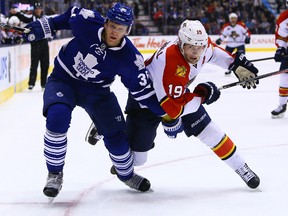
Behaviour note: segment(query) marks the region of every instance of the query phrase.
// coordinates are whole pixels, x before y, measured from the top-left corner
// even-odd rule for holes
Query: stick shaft
[[[0,27],[6,29],[10,30],[14,30],[22,33],[29,33],[30,31],[30,29],[16,26],[13,26],[0,22]]]
[[[274,59],[274,57],[266,57],[268,58],[263,58],[250,60],[250,62],[254,62],[261,61]]]
[[[277,75],[284,73],[288,73],[288,69],[283,69],[285,70],[281,70],[268,73],[251,78],[244,81],[232,82],[234,83],[227,84],[220,87],[217,89],[221,90],[229,88],[240,85],[246,82],[257,80],[272,76]]]

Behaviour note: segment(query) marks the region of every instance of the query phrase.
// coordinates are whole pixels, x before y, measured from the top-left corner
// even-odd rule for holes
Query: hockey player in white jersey
[[[277,62],[281,62],[280,69],[281,70],[287,69],[288,67],[288,53],[287,49],[288,37],[288,27],[287,29],[288,21],[288,10],[286,10],[281,13],[277,19],[276,23],[275,38],[275,43],[277,47],[277,49],[274,56],[274,60]],[[274,109],[271,113],[272,118],[280,118],[284,117],[286,110],[288,99],[288,73],[284,73],[279,75],[279,86],[278,90],[279,94],[279,100],[278,98],[279,103],[276,109]],[[288,7],[288,1],[286,1],[286,7]]]
[[[227,43],[225,48],[226,50],[227,51],[231,53],[236,50],[237,52],[245,54],[245,44],[249,44],[250,43],[251,33],[247,26],[242,22],[238,21],[238,15],[235,13],[230,13],[229,16],[229,22],[225,23],[222,27],[220,37],[216,40],[216,44],[219,45],[223,42]],[[224,74],[229,74],[232,72],[229,70]]]
[[[211,118],[205,109],[204,104],[208,105],[218,100],[220,96],[220,92],[216,86],[211,82],[200,83],[195,87],[193,92],[187,87],[196,80],[195,79],[206,63],[211,63],[219,66],[225,69],[231,69],[235,74],[239,81],[244,81],[250,78],[257,76],[258,70],[243,54],[238,53],[232,55],[216,45],[211,40],[208,36],[203,25],[198,20],[186,20],[181,25],[178,35],[179,39],[165,44],[155,52],[153,56],[145,61],[146,66],[153,83],[157,97],[157,102],[167,114],[161,117],[156,115],[152,112],[133,99],[132,94],[129,95],[125,111],[127,115],[126,121],[128,138],[135,157],[134,161],[135,165],[142,165],[146,162],[148,151],[152,149],[155,145],[154,141],[157,129],[160,123],[163,125],[164,131],[168,137],[175,139],[178,133],[184,131],[188,138],[194,136],[211,149],[217,157],[223,161],[241,177],[248,186],[253,189],[258,187],[260,183],[260,179],[249,167],[237,149],[236,145],[230,138]],[[256,88],[258,81],[244,82],[243,87],[249,89]],[[96,131],[90,128],[90,139]],[[112,166],[111,173],[118,173]]]
[[[106,18],[102,17],[99,12],[71,6],[64,14],[48,19],[44,18],[31,23],[26,26],[32,31],[24,36],[30,41],[36,40],[53,36],[56,30],[67,29],[72,30],[74,38],[60,48],[59,53],[54,62],[54,68],[48,80],[44,93],[43,114],[46,118],[46,132],[44,136],[44,152],[48,173],[47,182],[43,190],[45,195],[53,198],[57,196],[62,187],[63,179],[63,171],[67,146],[67,132],[70,124],[72,111],[77,105],[85,109],[100,132],[104,137],[104,142],[112,162],[117,171],[118,178],[131,188],[141,191],[148,191],[151,183],[145,178],[134,173],[133,159],[125,131],[126,129],[125,120],[115,94],[109,89],[116,75],[120,76],[122,82],[135,99],[160,115],[164,113],[162,109],[151,104],[151,98],[156,97],[155,93],[147,74],[143,57],[126,36],[130,32],[134,18],[132,8],[117,2],[108,12]]]

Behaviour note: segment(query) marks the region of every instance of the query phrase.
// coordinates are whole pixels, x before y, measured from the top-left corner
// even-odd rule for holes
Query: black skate
[[[236,170],[236,172],[244,181],[250,188],[254,189],[258,187],[260,183],[260,180],[258,176],[250,169],[246,163],[245,162],[244,166]]]
[[[135,189],[139,191],[144,192],[148,191],[150,189],[151,185],[148,179],[145,178],[139,175],[134,173],[133,177],[123,182],[130,187],[130,188]],[[110,169],[110,173],[114,175],[117,175],[117,172],[114,166],[113,165]]]
[[[63,172],[61,172],[58,174],[49,173],[48,175],[46,184],[43,190],[43,193],[48,197],[53,199],[51,201],[58,195],[62,187],[63,181]]]
[[[117,174],[116,170],[114,166],[113,165],[110,169],[110,173],[113,175],[117,175]]]
[[[231,70],[229,70],[225,72],[225,75],[230,75],[231,74]]]
[[[142,192],[145,192],[149,190],[151,186],[150,181],[145,178],[135,173],[134,173],[133,177],[125,181],[123,181],[126,185],[133,189],[135,189]]]
[[[85,139],[85,142],[86,140],[89,144],[94,145],[100,140],[104,137],[103,136],[98,134],[98,131],[93,122],[92,122],[87,132]]]
[[[286,107],[287,105],[285,104],[283,105],[279,105],[276,109],[271,112],[272,117],[273,119],[277,118],[281,118],[284,117],[284,113],[286,112]]]

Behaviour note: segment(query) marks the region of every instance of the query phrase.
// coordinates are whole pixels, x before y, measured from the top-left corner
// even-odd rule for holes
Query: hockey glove
[[[174,139],[177,137],[177,134],[182,132],[184,128],[182,122],[181,118],[176,119],[175,121],[169,122],[162,121],[162,125],[164,129],[164,131],[167,135],[169,138]]]
[[[219,37],[216,41],[216,44],[219,45],[220,45],[222,41]]]
[[[253,78],[257,76],[258,70],[249,60],[247,60],[244,54],[241,54],[237,52],[235,56],[234,62],[230,65],[228,69],[233,71],[236,76],[239,80],[241,82],[251,78]],[[252,81],[247,81],[240,85],[243,86],[241,87],[250,89],[252,86],[252,88],[256,88],[256,85],[259,84],[259,80],[254,80]]]
[[[25,26],[25,28],[29,28],[31,32],[24,34],[23,33],[23,37],[30,42],[39,40],[47,38],[52,38],[55,34],[55,28],[51,18],[47,19],[48,18],[42,18],[38,20],[30,23]]]
[[[251,38],[248,36],[244,38],[246,39],[244,40],[245,44],[250,44],[250,42]]]
[[[205,82],[207,83],[201,83],[196,86],[193,92],[194,93],[201,97],[202,97],[202,103],[208,105],[214,102],[219,99],[221,93],[218,89],[214,83],[210,82]]]
[[[282,62],[285,58],[286,55],[287,57],[287,49],[283,47],[279,47],[276,51],[274,57],[275,62]]]

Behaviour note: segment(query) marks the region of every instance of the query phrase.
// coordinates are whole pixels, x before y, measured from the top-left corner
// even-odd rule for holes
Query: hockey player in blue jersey
[[[151,98],[156,97],[147,74],[143,58],[139,52],[127,37],[131,29],[134,20],[132,8],[117,2],[108,12],[106,18],[102,17],[97,11],[88,10],[83,8],[71,7],[64,14],[48,19],[41,19],[25,26],[31,30],[25,37],[31,41],[53,36],[56,30],[67,29],[72,30],[74,38],[62,47],[54,62],[54,69],[48,80],[44,94],[43,114],[46,118],[46,131],[44,137],[44,153],[48,170],[47,182],[43,190],[45,195],[52,198],[56,197],[61,189],[63,181],[63,173],[67,144],[67,133],[70,123],[72,112],[76,105],[84,108],[98,129],[100,133],[104,135],[104,142],[113,164],[117,171],[118,178],[131,188],[141,191],[148,191],[151,183],[145,178],[134,173],[133,158],[125,132],[125,121],[116,97],[109,89],[117,74],[121,77],[121,81],[137,101],[155,111],[160,116],[164,110],[150,104]]]

